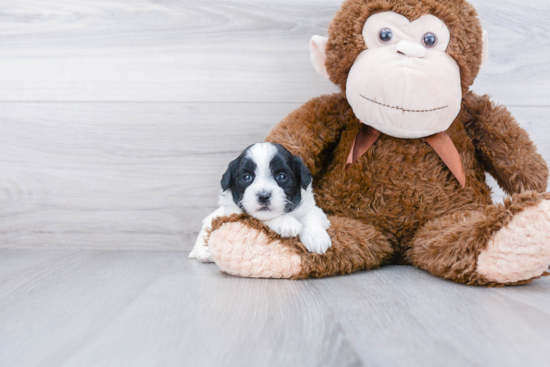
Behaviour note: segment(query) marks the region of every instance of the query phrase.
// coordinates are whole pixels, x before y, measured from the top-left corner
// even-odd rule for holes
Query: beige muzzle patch
[[[448,129],[460,111],[462,98],[461,80],[459,67],[455,60],[445,52],[451,35],[444,23],[436,17],[429,15],[423,16],[413,22],[398,14],[391,12],[386,12],[371,16],[364,25],[363,34],[367,48],[356,59],[350,71],[346,86],[346,97],[358,119],[368,125],[390,136],[409,139],[427,137]],[[438,39],[431,47],[424,46],[423,35],[432,34]],[[391,31],[391,39],[386,41],[380,39],[381,30]]]

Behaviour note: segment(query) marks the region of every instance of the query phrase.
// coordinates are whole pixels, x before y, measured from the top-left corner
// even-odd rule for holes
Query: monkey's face
[[[482,30],[474,8],[463,0],[404,2],[400,0],[373,1],[365,0],[346,0],[329,27],[330,40],[319,36],[313,36],[310,45],[311,58],[315,69],[322,75],[328,77],[345,91],[346,97],[356,116],[363,123],[373,127],[388,135],[401,138],[421,138],[447,130],[460,111],[462,98],[473,83],[482,63],[487,57],[487,36]]]
[[[359,54],[351,69],[347,80],[346,91],[347,98],[357,118],[364,123],[375,128],[388,135],[401,138],[417,138],[424,137],[447,130],[460,111],[462,96],[460,72],[458,65],[446,52],[450,37],[449,31],[443,22],[433,15],[425,15],[411,23],[407,18],[393,12],[383,12],[369,17],[363,28],[363,35],[368,49]]]

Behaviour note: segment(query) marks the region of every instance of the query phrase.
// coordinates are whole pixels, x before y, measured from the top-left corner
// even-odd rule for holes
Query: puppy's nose
[[[263,192],[258,194],[258,201],[263,204],[264,204],[268,203],[271,196],[271,193],[267,192]]]

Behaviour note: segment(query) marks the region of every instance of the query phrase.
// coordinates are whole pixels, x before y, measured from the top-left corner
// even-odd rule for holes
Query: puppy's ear
[[[301,158],[297,156],[293,158],[294,172],[295,176],[299,179],[301,187],[305,190],[311,184],[312,180],[312,176],[309,170],[305,165],[302,159]]]
[[[230,162],[226,171],[222,176],[221,185],[223,191],[227,190],[233,183],[235,178],[235,173],[239,165],[239,164],[241,157],[239,157],[234,160]]]

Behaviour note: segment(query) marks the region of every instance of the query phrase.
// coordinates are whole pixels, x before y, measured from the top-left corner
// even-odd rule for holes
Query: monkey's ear
[[[309,49],[310,49],[310,53],[311,61],[315,70],[322,76],[329,78],[325,63],[326,59],[325,51],[328,39],[328,38],[316,35],[311,38]]]
[[[488,58],[488,49],[489,45],[488,32],[485,30],[483,30],[483,40],[482,57],[482,61],[481,66],[483,67],[486,62]]]

